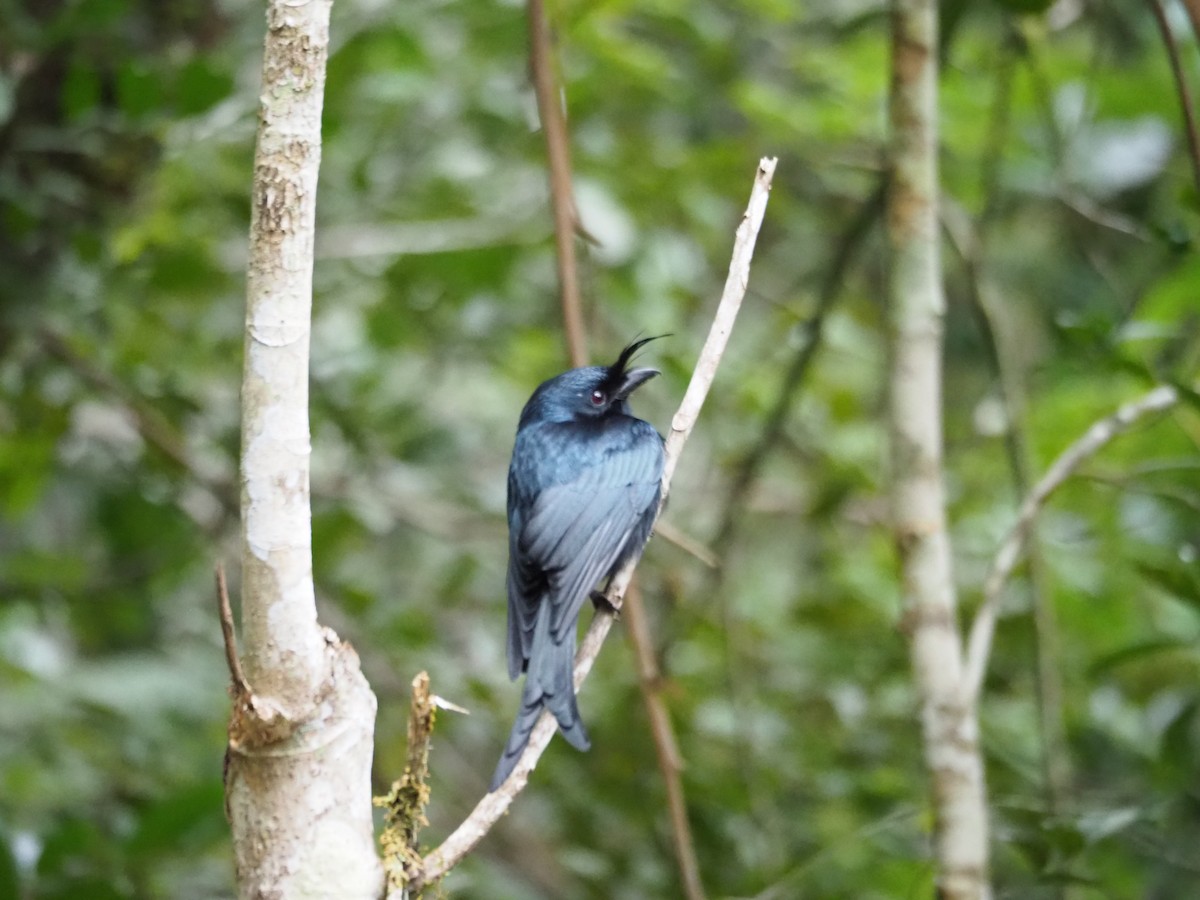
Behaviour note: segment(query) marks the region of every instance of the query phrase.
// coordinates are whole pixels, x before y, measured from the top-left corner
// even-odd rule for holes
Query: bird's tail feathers
[[[577,749],[584,751],[590,749],[590,742],[578,709],[573,682],[575,644],[574,635],[560,642],[554,641],[550,627],[551,613],[550,604],[544,602],[538,612],[520,707],[501,758],[494,773],[489,791],[494,791],[508,778],[524,750],[543,708],[547,708],[554,714],[564,738]]]

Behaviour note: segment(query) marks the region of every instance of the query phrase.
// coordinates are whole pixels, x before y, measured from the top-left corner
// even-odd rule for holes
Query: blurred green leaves
[[[665,431],[708,325],[755,160],[780,153],[779,174],[740,324],[676,483],[667,519],[694,541],[709,543],[729,504],[736,528],[721,547],[722,580],[682,549],[655,538],[641,570],[710,894],[769,897],[904,897],[930,884],[923,769],[886,515],[881,223],[868,227],[775,447],[746,491],[729,498],[732,467],[755,447],[815,308],[843,226],[874,190],[883,158],[888,42],[884,4],[682,3],[551,5],[584,229],[582,276],[593,355],[603,359],[638,333],[672,332],[651,360],[665,371],[637,408]],[[13,9],[5,30],[18,56],[0,54],[0,721],[0,896],[207,897],[231,894],[230,857],[221,804],[226,675],[212,603],[211,563],[234,560],[243,277],[262,21],[259,6],[83,0]],[[428,667],[436,691],[473,711],[441,721],[434,753],[431,841],[448,831],[481,794],[516,696],[504,673],[505,466],[518,412],[534,386],[564,366],[541,139],[527,82],[523,9],[508,2],[441,6],[337,0],[326,98],[314,307],[312,386],[314,570],[323,619],[354,644],[380,700],[376,776],[385,784],[401,766],[408,679]],[[982,272],[1024,402],[1032,467],[1038,471],[1090,424],[1158,377],[1190,384],[1200,362],[1194,312],[1196,195],[1177,130],[1178,104],[1151,20],[1138,8],[1087,7],[1065,20],[996,4],[950,4],[942,85],[943,188],[980,231]],[[1073,780],[1066,808],[1051,809],[1042,781],[1028,581],[1020,571],[1008,594],[983,709],[1001,892],[1037,900],[1072,882],[1121,895],[1179,896],[1194,880],[1186,862],[1200,835],[1197,790],[1197,413],[1188,405],[1115,441],[1052,500],[1038,531],[1062,634],[1063,707]],[[586,756],[554,743],[515,810],[446,885],[461,896],[578,898],[677,894],[659,784],[627,648],[610,641],[581,699],[596,745]],[[968,610],[1016,501],[999,390],[962,261],[947,250],[947,476],[961,592]],[[49,354],[43,329],[62,336],[71,353]]]

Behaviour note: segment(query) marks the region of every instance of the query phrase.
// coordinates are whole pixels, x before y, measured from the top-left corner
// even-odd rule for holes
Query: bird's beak
[[[626,399],[640,386],[657,375],[662,374],[659,370],[649,367],[633,368],[626,372],[621,382],[614,393],[616,398]]]

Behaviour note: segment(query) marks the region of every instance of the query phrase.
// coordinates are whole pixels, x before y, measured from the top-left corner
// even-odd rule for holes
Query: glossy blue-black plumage
[[[553,713],[566,740],[583,751],[590,746],[576,703],[573,678],[577,618],[594,587],[643,548],[653,525],[659,503],[663,465],[663,441],[651,425],[633,416],[628,401],[629,393],[658,373],[655,369],[627,367],[632,355],[646,340],[628,346],[613,365],[573,369],[539,385],[521,413],[508,479],[509,564],[508,571],[508,666],[511,679],[526,673],[520,709],[490,786],[494,791],[513,770],[544,707]]]

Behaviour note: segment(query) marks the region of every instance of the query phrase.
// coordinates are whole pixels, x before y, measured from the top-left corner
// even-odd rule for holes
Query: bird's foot
[[[605,611],[614,617],[619,617],[620,610],[610,602],[605,594],[601,591],[593,590],[590,594],[590,598],[596,611]]]

